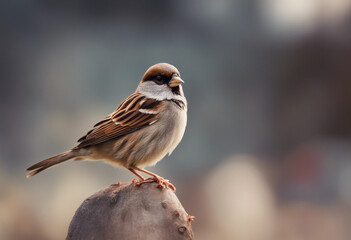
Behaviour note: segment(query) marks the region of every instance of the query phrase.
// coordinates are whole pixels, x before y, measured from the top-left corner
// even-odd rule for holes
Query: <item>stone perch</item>
[[[193,239],[193,234],[191,226],[192,217],[186,213],[180,202],[173,191],[167,188],[163,189],[159,188],[157,183],[145,183],[139,186],[135,186],[131,183],[114,184],[96,193],[85,200],[77,210],[70,224],[66,240],[151,240],[189,240]]]

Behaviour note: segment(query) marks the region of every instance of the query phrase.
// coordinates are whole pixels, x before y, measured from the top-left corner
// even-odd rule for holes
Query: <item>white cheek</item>
[[[165,100],[177,99],[186,102],[186,101],[183,95],[183,91],[181,85],[180,88],[181,95],[175,95],[167,85],[157,85],[156,83],[149,81],[141,83],[138,87],[137,91],[149,98],[155,99],[160,101]]]
[[[157,85],[156,83],[149,81],[147,82],[140,83],[137,89],[137,91],[138,91],[148,97],[151,98],[158,100],[163,100],[167,99],[169,100],[175,97],[171,90],[167,85]]]

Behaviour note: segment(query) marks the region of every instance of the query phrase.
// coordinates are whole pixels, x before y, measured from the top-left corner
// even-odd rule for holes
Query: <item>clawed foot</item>
[[[171,188],[175,193],[176,189],[173,184],[169,182],[170,181],[161,177],[157,176],[157,177],[150,178],[138,181],[137,182],[134,178],[132,181],[136,186],[139,186],[144,183],[156,182],[160,185],[158,187],[163,189],[167,187]]]

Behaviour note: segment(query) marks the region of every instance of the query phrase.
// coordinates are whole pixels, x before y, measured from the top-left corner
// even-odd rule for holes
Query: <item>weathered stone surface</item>
[[[126,183],[122,184],[114,184],[96,193],[84,201],[75,214],[71,222],[66,240],[118,240],[136,240],[140,239],[147,240],[152,240],[165,239],[176,240],[193,239],[193,234],[191,226],[191,222],[192,218],[187,214],[173,191],[169,189],[160,189],[156,183],[145,183],[140,186],[135,186],[131,183]]]

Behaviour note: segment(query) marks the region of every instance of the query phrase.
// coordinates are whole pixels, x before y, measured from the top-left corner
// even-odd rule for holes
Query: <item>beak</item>
[[[176,87],[184,83],[184,82],[177,74],[173,74],[171,79],[168,84],[171,87]]]

